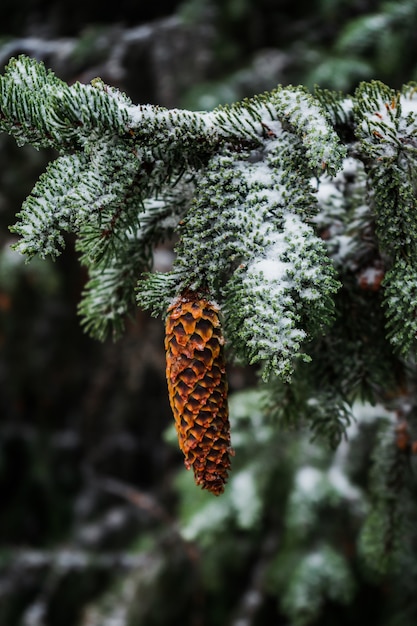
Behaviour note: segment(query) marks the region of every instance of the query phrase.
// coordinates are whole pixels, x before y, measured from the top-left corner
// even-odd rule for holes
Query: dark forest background
[[[256,573],[258,543],[237,534],[226,539],[221,556],[233,581],[227,589],[206,592],[199,578],[199,546],[181,539],[176,524],[182,498],[177,476],[185,471],[170,430],[172,423],[164,376],[163,323],[138,310],[127,322],[124,339],[99,343],[86,336],[80,327],[76,309],[86,277],[69,238],[65,252],[55,263],[35,260],[28,265],[9,248],[14,239],[7,229],[52,154],[18,146],[4,134],[0,138],[0,626],[170,625],[213,626],[238,623],[236,614],[246,617],[242,624],[289,624],[266,592],[255,616],[239,602],[239,591]],[[417,78],[417,2],[381,2],[377,0],[202,0],[145,2],[124,0],[114,3],[91,0],[2,0],[0,6],[0,69],[11,57],[24,53],[44,61],[62,80],[87,82],[97,76],[127,92],[134,102],[203,110],[269,89],[278,84],[299,84],[351,91],[361,80],[380,79],[395,87]],[[257,380],[252,369],[229,367],[231,392],[247,389]],[[173,255],[169,244],[155,252],[156,267],[168,266]],[[217,610],[208,602],[215,594]],[[320,624],[334,623],[324,615]],[[212,576],[223,579],[215,567]]]

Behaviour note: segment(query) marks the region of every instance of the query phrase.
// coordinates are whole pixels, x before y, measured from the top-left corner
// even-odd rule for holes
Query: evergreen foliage
[[[23,57],[11,60],[0,80],[0,129],[14,136],[19,144],[53,148],[60,154],[37,182],[12,229],[19,237],[14,249],[25,255],[57,258],[70,234],[89,275],[79,308],[86,330],[97,339],[119,334],[136,301],[156,315],[164,315],[168,306],[186,290],[209,295],[221,308],[230,359],[259,364],[263,388],[231,401],[232,444],[236,453],[228,488],[219,501],[204,500],[206,494],[192,495],[181,482],[183,538],[199,541],[207,557],[203,567],[216,572],[222,555],[210,548],[231,529],[247,532],[258,546],[279,525],[281,549],[267,551],[264,584],[294,626],[314,624],[326,602],[344,605],[354,602],[359,554],[373,575],[386,575],[398,586],[398,573],[415,549],[417,534],[409,520],[415,519],[413,465],[417,285],[416,176],[417,88],[412,82],[397,92],[380,82],[362,83],[352,95],[317,89],[313,95],[301,87],[284,87],[207,113],[132,104],[123,94],[95,79],[90,85],[66,85],[36,61]],[[152,272],[154,247],[176,238],[176,257],[170,272]],[[294,440],[284,431],[307,426],[311,432]],[[267,511],[266,502],[286,502],[286,511]],[[248,545],[243,545],[236,566],[250,557]],[[218,585],[232,570],[218,573]],[[322,523],[326,528],[325,537],[318,534]],[[364,460],[373,457],[371,470]],[[363,527],[357,544],[357,527]]]

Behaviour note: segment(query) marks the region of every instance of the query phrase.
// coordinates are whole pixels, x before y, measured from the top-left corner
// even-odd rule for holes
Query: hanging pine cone
[[[223,493],[230,466],[230,428],[228,416],[227,385],[223,347],[224,343],[217,306],[191,291],[185,291],[168,309],[165,344],[167,364],[166,371],[170,402],[174,416],[180,447],[184,454],[187,469],[193,468],[196,483],[216,495]]]

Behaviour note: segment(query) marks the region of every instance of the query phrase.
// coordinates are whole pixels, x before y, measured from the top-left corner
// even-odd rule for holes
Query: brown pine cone
[[[227,384],[223,346],[224,342],[218,312],[218,307],[193,291],[187,290],[168,308],[165,343],[167,365],[166,370],[170,402],[174,416],[180,447],[184,454],[187,469],[193,468],[196,483],[216,495],[221,495],[227,480],[231,454],[227,396]]]

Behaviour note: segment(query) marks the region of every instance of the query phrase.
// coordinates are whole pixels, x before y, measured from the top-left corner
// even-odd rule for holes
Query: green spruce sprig
[[[360,85],[356,94],[355,118],[370,188],[373,192],[369,196],[371,210],[375,217],[376,233],[381,251],[385,255],[386,273],[384,284],[386,291],[385,303],[390,338],[394,347],[405,355],[416,346],[417,324],[415,314],[415,264],[417,260],[417,230],[415,216],[417,208],[417,114],[415,108],[417,97],[415,84],[406,85],[401,92],[394,91],[381,83],[375,82]]]

